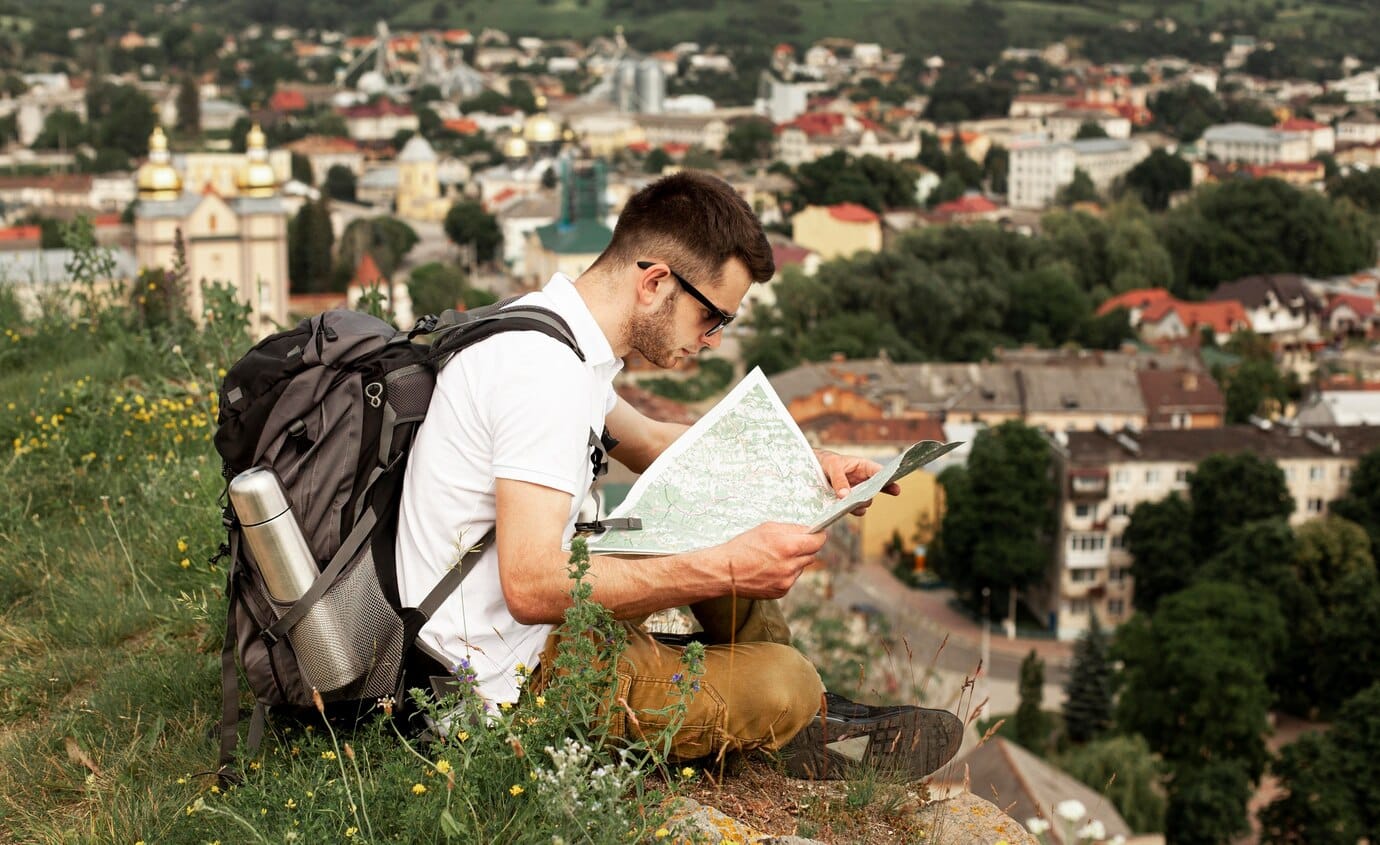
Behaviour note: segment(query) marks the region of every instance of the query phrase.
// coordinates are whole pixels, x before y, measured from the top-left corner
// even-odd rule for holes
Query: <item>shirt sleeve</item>
[[[485,378],[487,399],[480,407],[492,438],[494,477],[536,483],[576,496],[582,495],[589,469],[588,446],[591,403],[602,401],[601,390],[596,391],[587,368],[563,345],[548,337],[530,337],[518,339],[496,338],[488,342],[503,345],[502,363]]]

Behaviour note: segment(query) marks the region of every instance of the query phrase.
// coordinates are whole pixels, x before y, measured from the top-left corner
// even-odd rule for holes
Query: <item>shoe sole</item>
[[[821,780],[844,778],[859,771],[873,770],[882,775],[912,781],[929,775],[954,757],[962,742],[962,722],[953,714],[945,710],[905,707],[868,718],[846,719],[816,717],[780,752],[786,771],[792,777]]]

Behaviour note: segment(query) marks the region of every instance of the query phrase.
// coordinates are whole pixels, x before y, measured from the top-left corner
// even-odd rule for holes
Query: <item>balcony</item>
[[[1093,501],[1106,499],[1108,494],[1108,472],[1104,469],[1075,469],[1070,471],[1068,477],[1069,485],[1068,496],[1075,501]]]

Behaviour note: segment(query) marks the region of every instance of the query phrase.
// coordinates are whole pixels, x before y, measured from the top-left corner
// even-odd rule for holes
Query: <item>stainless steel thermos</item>
[[[280,617],[285,614],[289,606],[307,592],[320,572],[277,475],[268,468],[255,467],[238,474],[229,484],[228,495],[242,529],[244,540],[275,606],[275,613]],[[287,634],[307,681],[323,693],[342,688],[357,678],[361,670],[350,653],[346,628],[348,620],[333,618],[329,605],[323,600],[314,605]]]

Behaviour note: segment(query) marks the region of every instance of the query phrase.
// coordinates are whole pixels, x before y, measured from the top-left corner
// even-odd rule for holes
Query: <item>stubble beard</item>
[[[674,330],[674,312],[677,296],[673,295],[666,300],[661,308],[654,313],[644,316],[634,315],[630,320],[628,330],[629,344],[631,348],[657,367],[668,369],[676,366],[675,354],[678,350],[674,346],[673,338]]]

